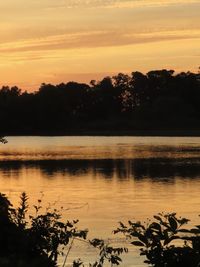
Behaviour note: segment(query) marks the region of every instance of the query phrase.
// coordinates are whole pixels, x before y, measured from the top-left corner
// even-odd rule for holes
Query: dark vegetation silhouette
[[[120,265],[122,261],[121,255],[128,252],[128,248],[118,247],[114,247],[104,240],[95,238],[92,241],[87,239],[88,230],[78,230],[77,225],[78,221],[66,222],[62,222],[60,212],[55,209],[48,208],[43,212],[40,198],[35,206],[35,215],[30,215],[28,211],[28,198],[26,193],[22,193],[20,199],[20,204],[18,208],[14,208],[6,196],[0,193],[0,266],[5,267],[25,267],[29,266],[34,267],[57,267],[58,255],[62,255],[63,259],[62,267],[65,267],[67,263],[74,267],[85,267],[83,266],[94,267],[113,266]],[[114,232],[114,234],[123,233],[126,237],[130,244],[140,248],[140,255],[146,258],[144,262],[147,266],[158,267],[196,267],[200,266],[200,224],[192,228],[184,226],[190,221],[185,218],[180,218],[174,213],[166,214],[162,213],[154,216],[153,221],[148,219],[146,223],[128,221],[127,225],[120,222],[119,226]],[[97,249],[98,253],[97,259],[94,263],[84,264],[79,258],[72,263],[68,262],[68,256],[73,246],[74,239],[84,242]]]
[[[183,72],[175,74],[173,70],[156,70],[144,74],[140,72],[133,72],[129,75],[121,73],[113,77],[106,77],[99,81],[91,81],[90,85],[82,83],[73,82],[63,83],[57,85],[47,84],[42,84],[38,91],[33,93],[23,92],[17,87],[7,87],[5,86],[0,89],[0,123],[4,126],[0,133],[1,135],[18,134],[86,134],[91,133],[96,134],[133,133],[145,134],[148,130],[148,134],[152,134],[160,132],[169,133],[172,131],[179,131],[184,130],[185,134],[189,133],[194,134],[200,130],[200,73]]]
[[[82,238],[86,238],[86,231],[78,231],[76,228],[77,221],[63,223],[59,220],[61,216],[55,209],[53,212],[47,210],[45,214],[40,214],[41,204],[40,199],[35,207],[36,212],[35,216],[30,216],[30,221],[26,221],[26,215],[28,208],[28,204],[27,202],[28,198],[26,194],[22,192],[21,199],[19,208],[14,209],[10,202],[4,194],[0,194],[0,232],[1,230],[0,239],[0,266],[5,267],[17,266],[21,267],[30,266],[44,266],[50,267],[56,266],[59,245],[67,245],[71,236],[76,236]]]
[[[148,220],[147,223],[135,222],[129,221],[127,225],[120,223],[120,227],[113,232],[118,233],[123,233],[130,241],[132,245],[140,247],[140,255],[146,257],[144,262],[149,265],[153,267],[196,267],[200,266],[200,225],[197,225],[193,228],[183,228],[189,221],[188,219],[184,218],[180,218],[174,213],[170,213],[166,214],[162,213],[154,216],[154,221]]]
[[[65,267],[67,262],[69,253],[73,245],[74,239],[81,241],[86,242],[99,251],[99,256],[95,262],[88,265],[91,267],[103,267],[105,262],[109,262],[112,265],[118,265],[121,261],[120,255],[125,252],[127,252],[127,249],[119,247],[115,248],[110,245],[101,239],[86,240],[87,236],[88,230],[79,230],[77,227],[78,220],[62,222],[60,213],[58,210],[49,208],[42,212],[41,199],[39,199],[37,205],[34,206],[35,210],[35,215],[27,215],[28,209],[28,198],[26,193],[22,193],[20,199],[20,204],[18,208],[14,208],[6,196],[0,193],[0,267],[28,267],[56,267],[59,255],[63,255],[63,267]],[[79,259],[70,264],[74,267],[83,266],[82,261]],[[64,248],[66,248],[66,252],[64,252]]]

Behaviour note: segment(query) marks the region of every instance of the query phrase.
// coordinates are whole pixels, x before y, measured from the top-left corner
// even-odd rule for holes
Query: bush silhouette
[[[38,204],[35,206],[36,214],[35,216],[30,216],[29,220],[26,219],[26,215],[28,208],[27,202],[28,198],[26,194],[22,192],[21,199],[20,208],[14,209],[8,199],[4,194],[0,194],[0,266],[5,267],[17,266],[21,267],[34,266],[43,267],[47,266],[50,267],[56,266],[60,246],[66,246],[74,236],[85,239],[87,234],[86,230],[82,231],[77,229],[76,225],[79,221],[68,222],[64,223],[60,221],[61,216],[55,209],[53,212],[49,211],[43,214],[39,212],[41,208],[39,199]]]
[[[144,262],[151,266],[156,267],[196,267],[200,266],[200,225],[195,226],[195,228],[190,228],[186,229],[182,227],[188,223],[189,220],[185,218],[178,218],[175,213],[163,214],[154,215],[154,221],[152,222],[149,220],[145,225],[140,222],[133,222],[129,221],[127,226],[120,222],[120,227],[114,233],[122,233],[131,240],[132,245],[140,247],[140,255],[145,256],[146,260]]]
[[[113,247],[103,240],[95,238],[92,240],[86,240],[88,230],[78,230],[77,226],[78,220],[64,223],[62,222],[60,213],[56,210],[50,211],[48,208],[45,213],[41,213],[41,199],[34,207],[36,212],[35,216],[29,215],[29,219],[27,218],[28,206],[28,198],[26,193],[22,193],[20,199],[21,199],[19,208],[14,208],[5,195],[0,193],[0,267],[28,267],[53,267],[57,266],[58,255],[64,256],[63,267],[66,266],[66,261],[75,239],[86,242],[89,245],[95,248],[99,253],[97,260],[89,264],[90,267],[103,267],[106,261],[112,265],[119,265],[121,261],[120,255],[125,252],[127,252],[127,248]],[[73,267],[84,266],[84,263],[79,259],[72,263]],[[64,255],[63,250],[68,245],[66,255]]]

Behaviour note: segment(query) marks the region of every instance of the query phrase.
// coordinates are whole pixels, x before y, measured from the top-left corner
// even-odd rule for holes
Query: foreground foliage
[[[59,255],[63,255],[63,263],[62,267],[65,267],[67,262],[69,253],[73,245],[74,239],[88,243],[98,251],[98,258],[92,263],[84,264],[81,259],[75,260],[71,263],[73,267],[81,267],[86,266],[93,267],[97,267],[120,265],[122,261],[121,255],[128,252],[128,248],[116,247],[112,246],[104,240],[96,238],[92,240],[87,239],[88,230],[78,230],[77,225],[78,221],[66,222],[62,222],[60,213],[56,210],[51,211],[49,207],[43,214],[42,211],[41,200],[34,206],[36,214],[27,216],[28,206],[28,198],[26,193],[22,193],[20,199],[20,204],[18,208],[14,208],[10,202],[4,194],[0,194],[0,266],[5,267],[12,267],[10,266],[23,267],[27,266],[34,267],[56,267]],[[162,213],[155,215],[153,221],[148,219],[146,223],[128,221],[128,224],[120,223],[119,227],[113,232],[116,234],[123,233],[131,244],[140,248],[140,255],[146,258],[144,262],[149,266],[156,267],[200,267],[200,225],[191,228],[187,225],[190,220],[178,217],[175,213]],[[65,247],[65,254],[62,252]]]
[[[190,221],[185,218],[178,218],[175,213],[164,214],[162,213],[155,216],[153,222],[149,220],[145,225],[140,222],[133,222],[129,221],[127,226],[120,222],[120,227],[114,232],[117,233],[122,232],[127,238],[131,240],[132,245],[141,247],[140,250],[140,255],[146,257],[146,260],[144,262],[151,266],[156,267],[196,267],[200,266],[200,225],[196,225],[193,229],[188,227],[185,230],[184,226]]]
[[[26,193],[22,193],[20,199],[20,204],[18,208],[14,209],[12,205],[5,195],[0,193],[0,267],[28,267],[53,267],[57,266],[58,255],[63,255],[64,257],[63,267],[66,266],[67,258],[72,247],[74,239],[77,239],[86,242],[99,250],[99,257],[94,263],[90,264],[90,267],[102,267],[106,261],[118,265],[121,261],[120,254],[128,251],[123,248],[114,248],[101,239],[86,240],[88,231],[87,229],[83,230],[79,230],[77,227],[78,220],[62,222],[60,213],[56,210],[51,211],[49,208],[43,213],[42,212],[41,200],[39,198],[37,205],[34,206],[35,210],[35,216],[31,215],[27,216],[28,206],[28,198]],[[84,266],[82,261],[80,259],[73,262],[73,267]],[[63,248],[65,248],[68,245],[66,254],[63,253]]]
[[[30,216],[29,224],[26,219],[26,215],[28,208],[27,201],[28,199],[26,194],[22,192],[21,199],[20,208],[14,209],[9,201],[4,194],[0,194],[0,247],[1,245],[0,254],[0,266],[46,266],[50,267],[56,266],[57,259],[59,252],[59,246],[63,245],[66,246],[71,238],[75,236],[85,239],[86,237],[87,231],[78,230],[76,227],[78,221],[68,222],[64,223],[60,221],[61,215],[55,210],[52,212],[48,211],[44,214],[39,213],[40,208],[41,208],[39,199],[38,204],[39,205],[35,206],[36,214],[35,216]]]

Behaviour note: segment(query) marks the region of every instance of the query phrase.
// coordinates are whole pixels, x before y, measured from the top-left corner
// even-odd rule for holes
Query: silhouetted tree
[[[80,134],[91,130],[99,132],[104,131],[111,131],[142,130],[144,129],[149,130],[166,129],[170,130],[179,129],[199,129],[200,113],[200,77],[199,73],[183,72],[175,74],[174,70],[168,70],[164,69],[160,70],[149,71],[146,75],[140,72],[133,72],[129,75],[121,73],[112,77],[108,76],[99,81],[92,80],[90,85],[82,83],[73,82],[63,83],[57,85],[47,84],[43,83],[35,93],[23,92],[17,87],[13,87],[3,86],[0,90],[0,122],[3,127],[0,132],[1,135],[10,134],[55,134],[62,133],[66,134],[71,133]]]

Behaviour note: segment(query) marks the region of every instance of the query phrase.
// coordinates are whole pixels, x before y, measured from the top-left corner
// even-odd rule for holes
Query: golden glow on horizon
[[[185,70],[197,71],[199,66],[200,48],[200,19],[199,15],[200,1],[172,0],[88,0],[45,0],[41,1],[37,0],[17,0],[8,0],[0,3],[0,14],[1,18],[0,27],[1,32],[0,47],[0,66],[1,78],[0,85],[17,85],[24,89],[35,90],[42,82],[51,83],[65,82],[73,80],[88,82],[92,79],[99,79],[106,75],[110,75],[120,72],[130,72],[134,70],[147,71],[151,69],[170,68],[178,71]]]

